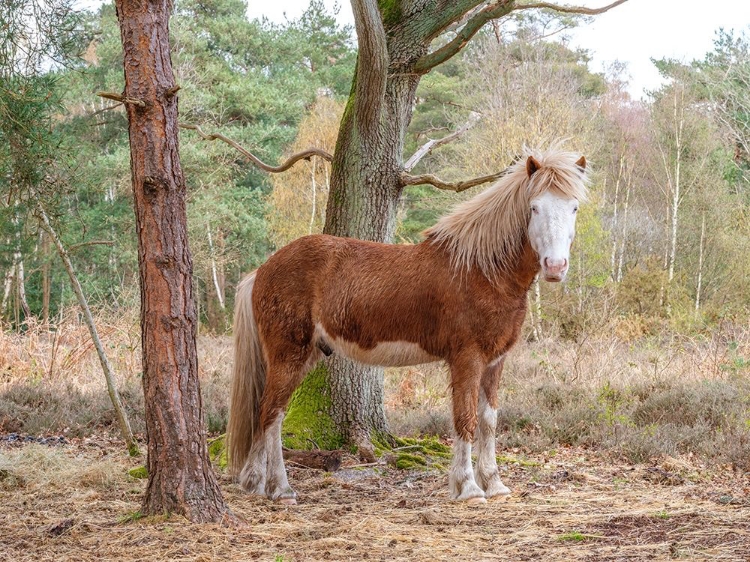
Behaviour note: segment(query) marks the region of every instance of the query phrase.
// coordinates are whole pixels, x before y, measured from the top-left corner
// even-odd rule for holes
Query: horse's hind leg
[[[307,360],[280,365],[270,366],[260,416],[260,424],[264,431],[263,438],[265,450],[267,456],[265,490],[265,495],[272,500],[290,504],[296,503],[296,493],[289,484],[284,464],[281,434],[283,420],[286,407],[292,394],[306,374],[311,362],[319,355],[313,352],[312,356]]]
[[[498,398],[497,391],[503,367],[504,357],[496,363],[487,367],[482,377],[478,403],[478,428],[476,441],[477,451],[477,458],[475,472],[475,478],[487,498],[508,495],[510,491],[500,479],[496,456],[496,434]]]
[[[481,373],[481,366],[476,357],[468,357],[451,364],[451,378],[454,425],[456,436],[453,447],[453,458],[449,476],[449,488],[452,499],[477,503],[486,502],[484,491],[477,485],[472,468],[471,450],[472,442],[477,423],[477,406]]]
[[[251,494],[265,495],[266,491],[267,465],[267,452],[265,434],[256,436],[239,477],[239,484]]]

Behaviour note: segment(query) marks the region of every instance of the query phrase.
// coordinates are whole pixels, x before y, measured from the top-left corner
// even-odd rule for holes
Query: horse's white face
[[[568,270],[570,247],[574,237],[577,212],[579,204],[577,200],[552,193],[548,191],[531,200],[531,216],[528,228],[529,241],[539,256],[542,276],[547,281],[558,282],[564,279]]]

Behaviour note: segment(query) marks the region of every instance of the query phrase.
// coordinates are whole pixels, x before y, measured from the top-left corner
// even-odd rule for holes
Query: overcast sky
[[[644,90],[658,87],[660,78],[650,59],[668,57],[688,61],[699,58],[712,49],[715,32],[720,28],[750,31],[750,0],[639,0],[629,0],[624,4],[595,18],[592,23],[570,32],[572,45],[585,48],[593,54],[592,70],[601,71],[605,65],[615,60],[627,62],[631,81],[631,95],[641,97]],[[291,19],[297,18],[308,4],[308,0],[248,0],[250,18],[267,16],[272,21],[283,22],[285,15]],[[559,0],[560,3],[598,7],[607,4],[612,0]],[[345,0],[340,5],[339,20],[353,24],[350,3]],[[337,4],[334,0],[324,0],[329,8]]]

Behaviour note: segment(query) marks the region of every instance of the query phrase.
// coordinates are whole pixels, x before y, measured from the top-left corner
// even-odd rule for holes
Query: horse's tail
[[[237,289],[234,317],[234,361],[229,418],[227,428],[227,447],[230,472],[235,475],[239,474],[248,455],[256,434],[259,429],[260,404],[266,380],[266,363],[264,359],[252,305],[252,292],[257,272],[252,272],[242,280]]]

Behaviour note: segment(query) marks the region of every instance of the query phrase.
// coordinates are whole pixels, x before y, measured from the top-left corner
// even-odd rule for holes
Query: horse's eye
[[[577,205],[575,208],[574,206],[573,212],[574,214],[577,213],[578,209]]]
[[[536,214],[538,214],[539,211],[537,206],[535,205],[534,204],[531,208],[532,212]]]

